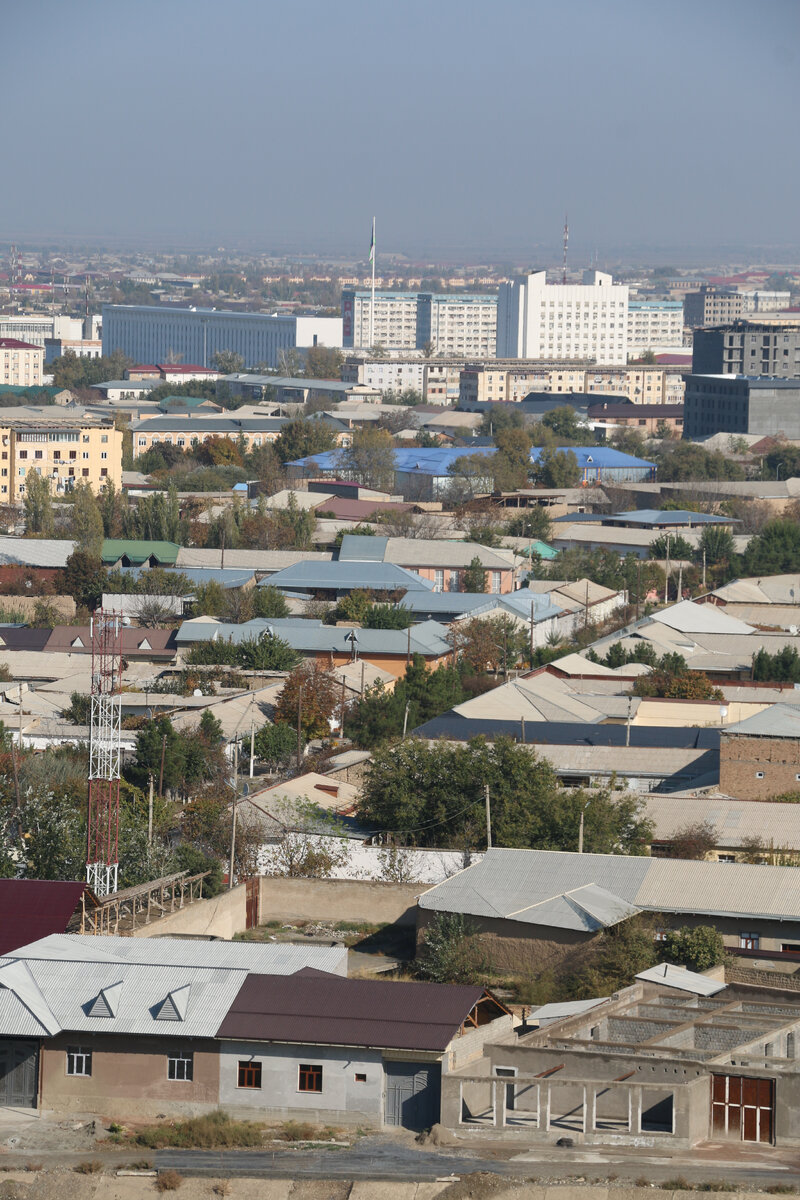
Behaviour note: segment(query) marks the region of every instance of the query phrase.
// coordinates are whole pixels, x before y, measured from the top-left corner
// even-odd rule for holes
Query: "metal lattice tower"
[[[99,897],[116,892],[118,884],[118,842],[121,741],[121,698],[120,694],[122,621],[119,614],[98,609],[91,619],[92,670],[91,721],[87,837],[87,882]]]

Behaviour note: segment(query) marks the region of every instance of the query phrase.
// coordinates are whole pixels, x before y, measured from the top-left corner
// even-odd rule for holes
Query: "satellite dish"
[[[193,697],[202,697],[203,693],[201,689],[197,688],[193,690]]]

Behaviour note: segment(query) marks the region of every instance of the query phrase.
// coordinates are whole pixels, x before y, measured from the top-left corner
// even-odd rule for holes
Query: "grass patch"
[[[641,1188],[651,1186],[651,1182],[648,1177],[639,1176],[634,1182],[634,1186]]]
[[[145,1127],[138,1132],[134,1140],[138,1144],[153,1149],[168,1147],[193,1149],[250,1147],[263,1145],[263,1127],[257,1123],[246,1121],[233,1121],[225,1111],[218,1110],[213,1113],[179,1122]]]
[[[90,1175],[103,1172],[103,1163],[98,1160],[86,1160],[76,1165],[74,1171],[81,1174]]]
[[[184,1179],[178,1172],[172,1169],[167,1169],[159,1174],[155,1182],[156,1191],[163,1192],[177,1190],[182,1186]]]
[[[796,1194],[797,1190],[796,1185],[786,1184],[774,1184],[763,1189],[766,1193],[773,1194]]]
[[[119,1170],[124,1170],[147,1171],[152,1169],[152,1161],[148,1159],[140,1159],[127,1163],[123,1164],[116,1169]]]
[[[729,1181],[718,1180],[716,1181],[704,1181],[697,1184],[695,1190],[703,1192],[734,1192],[738,1190],[737,1186],[733,1183]]]
[[[661,1190],[669,1190],[673,1191],[684,1190],[693,1190],[693,1185],[688,1182],[684,1177],[679,1176],[672,1179],[665,1180],[657,1185]]]
[[[310,1141],[314,1139],[316,1134],[316,1128],[313,1124],[291,1120],[284,1123],[277,1138],[290,1142],[303,1141]]]

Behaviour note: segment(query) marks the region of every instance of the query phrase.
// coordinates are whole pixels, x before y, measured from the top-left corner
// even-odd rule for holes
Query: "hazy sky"
[[[394,0],[27,0],[2,5],[3,185],[0,189],[0,238],[156,239],[180,246],[217,245],[366,254],[371,216],[378,214],[378,248],[437,257],[515,254],[558,246],[567,209],[575,256],[596,248],[601,257],[640,245],[698,251],[722,245],[798,246],[800,0]]]

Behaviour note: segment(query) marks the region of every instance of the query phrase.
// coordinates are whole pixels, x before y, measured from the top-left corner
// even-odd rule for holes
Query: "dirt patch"
[[[522,1179],[496,1175],[488,1172],[476,1172],[461,1177],[458,1181],[451,1184],[438,1194],[437,1200],[517,1200],[530,1195],[531,1182]]]
[[[294,1182],[290,1194],[291,1200],[348,1200],[352,1189],[352,1182],[345,1181],[299,1180]]]

